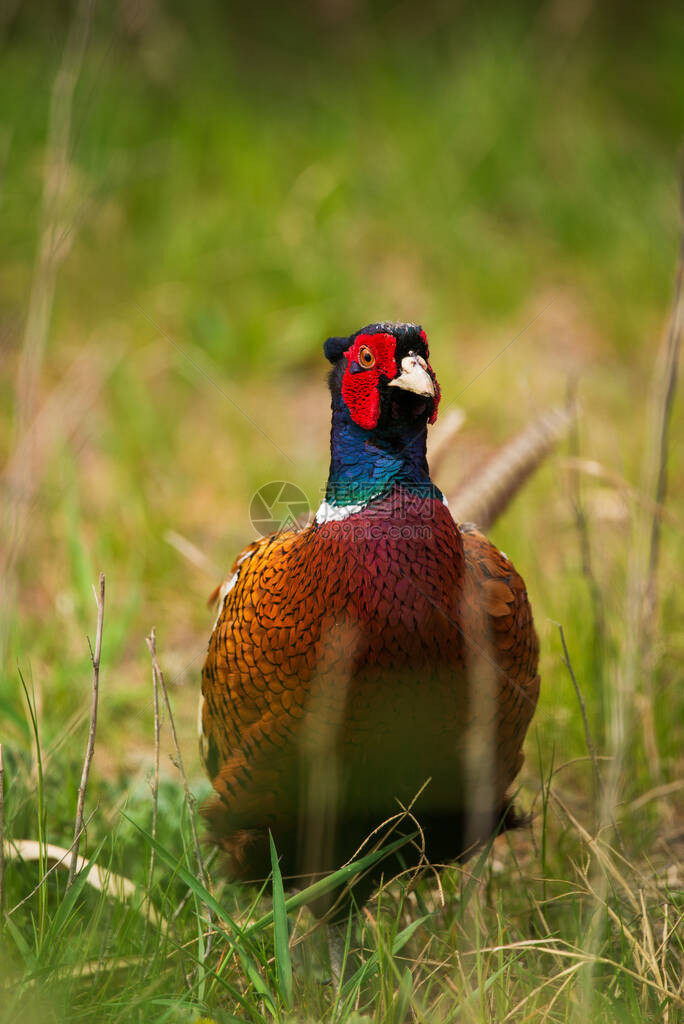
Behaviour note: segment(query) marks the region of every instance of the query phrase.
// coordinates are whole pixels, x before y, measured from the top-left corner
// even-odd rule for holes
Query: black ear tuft
[[[353,337],[330,337],[325,342],[323,348],[326,358],[333,364],[337,362],[342,356],[345,351],[350,347],[353,342]]]

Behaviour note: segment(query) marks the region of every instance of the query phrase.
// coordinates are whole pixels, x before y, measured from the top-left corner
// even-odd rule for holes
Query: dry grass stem
[[[633,577],[630,581],[629,627],[634,633],[633,664],[624,666],[624,676],[628,680],[630,705],[634,704],[639,709],[641,729],[652,775],[655,781],[661,781],[661,759],[652,711],[654,701],[653,684],[655,667],[658,655],[655,640],[658,617],[658,596],[657,587],[663,507],[667,496],[667,467],[670,443],[670,425],[677,384],[678,366],[684,314],[684,173],[680,181],[680,225],[679,250],[672,309],[668,331],[659,352],[653,380],[650,408],[650,438],[644,452],[643,491],[652,498],[653,507],[649,522],[643,518],[637,523],[636,553],[633,563]],[[637,679],[640,684],[640,693],[636,692]]]
[[[652,447],[647,453],[647,473],[655,468],[655,484],[652,491],[655,508],[651,524],[644,616],[650,620],[653,616],[657,601],[657,575],[660,547],[661,521],[660,510],[664,504],[667,492],[667,467],[671,416],[677,387],[678,367],[682,331],[684,324],[684,172],[680,180],[680,227],[679,250],[673,305],[668,331],[659,356],[660,372],[654,381]]]
[[[545,980],[530,992],[512,1008],[503,1020],[506,1021],[519,1019],[518,1015],[524,1006],[550,985],[562,979],[565,979],[552,998],[547,1008],[547,1016],[551,1010],[555,1002],[572,979],[573,975],[584,965],[582,960],[565,968],[555,975]]]
[[[595,854],[597,861],[603,869],[603,874],[612,878],[624,892],[635,913],[639,913],[639,906],[630,886],[622,873],[616,867],[612,858],[597,839],[593,838],[574,816],[566,805],[560,798],[554,790],[550,794],[552,799],[589,849]],[[615,857],[620,857],[615,851],[611,851]]]
[[[677,779],[672,782],[653,788],[642,794],[628,804],[626,809],[630,812],[634,812],[654,800],[664,799],[684,789],[684,779]]]
[[[383,821],[370,832],[345,864],[349,864],[360,858],[364,852],[375,852],[382,846],[402,823],[409,819],[416,828],[417,836],[412,843],[420,852],[419,864],[407,872],[412,877],[408,884],[419,875],[425,867],[431,867],[425,857],[425,840],[422,828],[412,812],[413,807],[431,780],[427,779],[412,799],[407,808],[400,804],[401,810]],[[364,874],[363,872],[346,883],[327,912],[327,916],[331,916],[353,889],[353,887]],[[441,882],[439,888],[440,898],[444,900]],[[406,873],[401,871],[402,876]]]
[[[641,729],[652,780],[660,782],[661,760],[652,711],[654,702],[653,679],[658,650],[654,644],[656,620],[656,579],[661,511],[665,495],[667,450],[669,438],[669,421],[676,382],[677,358],[681,330],[683,258],[680,251],[675,307],[667,347],[664,372],[657,375],[651,416],[659,425],[654,443],[645,453],[644,493],[653,495],[648,507],[636,508],[633,520],[633,537],[629,547],[624,618],[623,640],[611,693],[610,750],[612,757],[602,791],[601,821],[612,821],[621,798],[626,753],[633,738],[635,710],[641,712]],[[652,488],[647,484],[657,469],[657,484]]]
[[[158,804],[160,757],[160,727],[159,685],[156,671],[153,666],[152,678],[153,684],[154,730],[154,771],[152,783],[153,814],[152,823],[152,837],[156,841],[158,828]],[[152,886],[155,862],[155,850],[153,846],[151,850],[148,880],[148,889]]]
[[[91,711],[89,732],[81,780],[79,786],[73,844],[67,889],[72,885],[77,868],[80,837],[83,830],[83,817],[84,805],[90,767],[94,751],[97,721],[99,686],[99,676],[103,629],[105,589],[105,576],[101,572],[99,582],[99,594],[94,591],[98,611],[95,649],[93,650],[89,640],[93,670]]]

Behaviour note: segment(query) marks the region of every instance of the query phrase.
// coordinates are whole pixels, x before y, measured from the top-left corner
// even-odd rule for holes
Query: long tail
[[[476,475],[461,483],[448,497],[450,509],[455,519],[461,522],[473,522],[483,529],[489,528],[508,506],[524,483],[535,471],[554,446],[567,433],[572,417],[571,408],[557,407],[547,411],[525,428],[487,461]]]

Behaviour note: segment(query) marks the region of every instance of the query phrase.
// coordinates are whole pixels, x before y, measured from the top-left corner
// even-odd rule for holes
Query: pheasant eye
[[[361,346],[358,353],[357,360],[360,366],[366,369],[373,367],[375,364],[375,356],[372,350],[367,346]]]

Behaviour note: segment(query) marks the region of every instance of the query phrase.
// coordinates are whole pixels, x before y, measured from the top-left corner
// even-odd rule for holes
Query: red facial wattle
[[[373,430],[377,426],[380,415],[380,378],[384,377],[389,381],[395,379],[399,370],[396,359],[396,338],[390,333],[358,334],[352,346],[344,352],[347,365],[342,382],[342,396],[354,422],[366,430]],[[425,362],[433,383],[435,392],[432,409],[428,423],[436,422],[440,393],[439,384],[428,361],[429,353],[425,332],[421,330],[420,336],[425,346]],[[372,366],[366,363],[372,360]]]
[[[358,425],[367,430],[374,429],[377,425],[380,413],[379,380],[381,375],[390,380],[396,376],[397,370],[395,358],[396,340],[392,335],[385,333],[371,335],[359,334],[353,344],[344,354],[348,364],[342,382],[342,395],[352,418]],[[365,370],[358,361],[362,349],[370,349],[374,357],[374,365]],[[352,372],[352,366],[360,367],[357,372]]]

